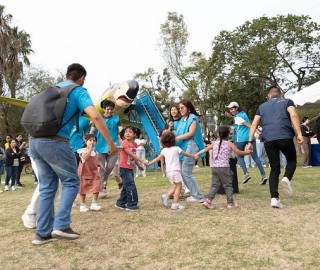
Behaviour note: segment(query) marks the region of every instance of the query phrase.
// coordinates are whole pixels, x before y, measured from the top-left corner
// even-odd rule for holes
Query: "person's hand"
[[[199,159],[199,155],[195,154],[193,158],[194,160],[198,160]]]
[[[225,111],[225,116],[229,117],[230,118],[234,117],[229,113],[230,112]]]
[[[145,169],[140,165],[138,165],[139,170],[142,171]]]
[[[245,155],[250,155],[252,151],[248,149],[246,149],[245,151],[244,149]]]
[[[249,155],[252,151],[253,153],[253,147],[252,143],[249,143],[248,146],[247,150],[243,150],[246,151],[244,152],[249,151]]]
[[[98,164],[98,167],[105,172],[106,172],[106,171],[105,167],[100,164]]]
[[[115,145],[113,141],[112,144],[108,144],[109,152],[110,155],[113,155],[118,153],[118,149],[116,145]]]
[[[142,163],[147,166],[149,166],[148,163],[147,159],[146,161],[145,159]]]
[[[304,140],[301,134],[297,136],[297,140],[298,144],[302,144],[304,141]]]

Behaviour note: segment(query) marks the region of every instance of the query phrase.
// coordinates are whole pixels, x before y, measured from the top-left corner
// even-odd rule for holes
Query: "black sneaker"
[[[32,240],[32,244],[36,245],[40,245],[51,242],[57,241],[59,239],[54,238],[50,235],[45,237],[41,236],[40,235],[36,233],[33,242]]]
[[[24,188],[26,186],[20,183],[17,183],[16,186],[16,188]]]
[[[118,185],[118,189],[122,189],[123,185],[123,183],[119,184]]]
[[[73,240],[80,238],[80,234],[76,232],[75,232],[70,228],[66,228],[68,229],[57,230],[53,230],[51,234],[52,237],[60,239]]]
[[[126,207],[126,210],[131,211],[138,211],[139,209],[139,207],[137,206],[133,206],[135,207]]]

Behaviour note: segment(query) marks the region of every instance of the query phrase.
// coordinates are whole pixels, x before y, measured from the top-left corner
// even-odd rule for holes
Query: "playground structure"
[[[132,104],[129,109],[127,116],[128,121],[131,122],[140,129],[144,136],[147,142],[146,149],[146,156],[148,160],[149,160],[159,155],[160,151],[159,135],[161,131],[165,128],[165,122],[161,114],[157,108],[151,96],[147,90],[138,93]]]

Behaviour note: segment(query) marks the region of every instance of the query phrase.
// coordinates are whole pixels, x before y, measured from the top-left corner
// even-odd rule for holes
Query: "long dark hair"
[[[230,134],[230,127],[226,126],[221,126],[218,128],[219,140],[220,138],[218,152],[215,158],[216,159],[217,159],[220,151],[221,145],[223,140],[227,140]]]
[[[174,104],[170,106],[169,111],[169,121],[175,121],[173,118],[172,114],[171,116],[171,110],[174,106],[178,111],[178,119],[175,120],[178,120],[182,118],[180,117],[182,117],[179,109],[179,105],[178,104]]]
[[[182,99],[180,102],[180,104],[182,104],[187,108],[188,108],[190,113],[192,113],[197,116],[199,116],[199,115],[196,111],[193,105],[190,100],[186,99]]]

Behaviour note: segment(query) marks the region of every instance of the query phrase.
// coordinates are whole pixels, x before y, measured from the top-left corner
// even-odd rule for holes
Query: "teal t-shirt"
[[[90,128],[89,119],[83,116],[80,116],[79,121],[79,129],[77,133],[76,126],[77,125],[74,125],[71,131],[70,138],[70,143],[73,150],[75,152],[79,149],[83,148],[84,138],[84,133],[85,133],[90,131]]]
[[[65,110],[62,120],[62,124],[64,124],[79,108],[81,114],[86,108],[90,106],[94,106],[90,96],[85,88],[81,86],[78,87],[72,90],[68,97],[68,101]],[[68,139],[70,139],[70,137],[71,131],[76,122],[76,116],[74,116],[69,122],[58,131],[56,135],[64,137]],[[73,84],[73,82],[66,81],[64,82],[58,83],[57,86],[61,87]]]

